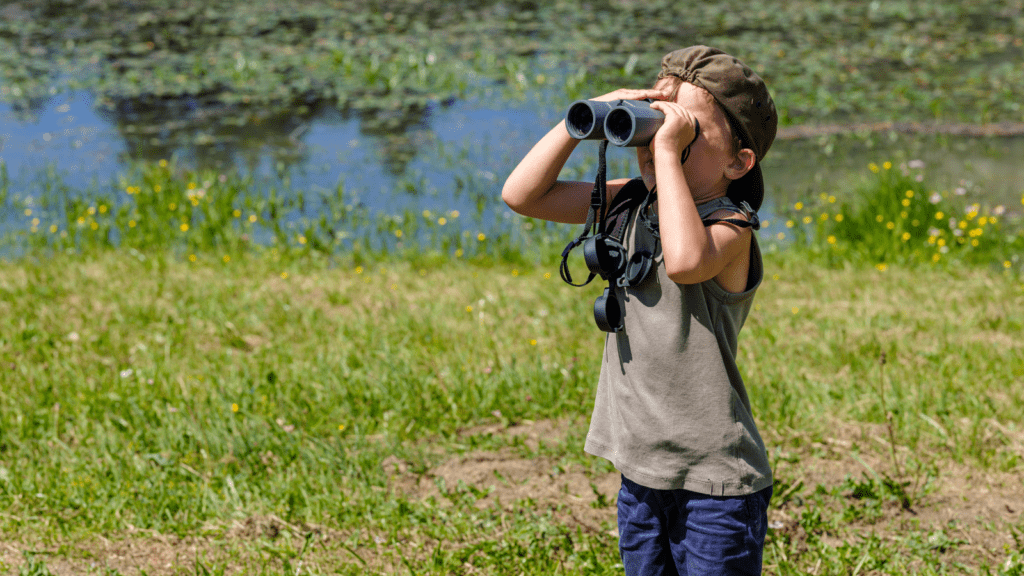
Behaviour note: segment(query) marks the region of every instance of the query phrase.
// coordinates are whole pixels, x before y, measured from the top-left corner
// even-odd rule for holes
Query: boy
[[[623,475],[618,500],[618,520],[621,556],[627,575],[677,574],[681,575],[760,574],[772,479],[765,448],[754,422],[747,393],[735,361],[738,335],[762,276],[761,255],[751,228],[758,228],[756,210],[763,200],[763,181],[759,163],[774,140],[777,124],[776,108],[761,78],[735,58],[707,46],[693,46],[665,55],[657,83],[649,90],[618,90],[595,100],[653,99],[651,107],[665,113],[665,121],[648,146],[636,148],[641,180],[647,190],[657,190],[657,200],[645,217],[657,227],[636,225],[640,214],[634,215],[623,241],[630,255],[641,247],[652,250],[658,271],[636,286],[616,288],[623,310],[623,330],[607,335],[596,400],[585,451],[610,460]],[[502,191],[503,200],[519,214],[560,222],[585,223],[593,183],[558,181],[557,176],[577,144],[560,123],[537,143],[510,175]],[[608,203],[630,182],[624,179],[607,182]]]

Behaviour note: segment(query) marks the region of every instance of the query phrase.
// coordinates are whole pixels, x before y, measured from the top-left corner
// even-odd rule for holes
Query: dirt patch
[[[551,510],[556,518],[570,525],[578,525],[591,532],[604,533],[611,531],[615,520],[615,499],[620,483],[619,473],[590,474],[580,466],[561,464],[552,457],[523,458],[510,448],[495,452],[479,452],[453,458],[421,474],[410,474],[408,464],[392,456],[381,463],[390,479],[389,488],[407,497],[418,500],[432,498],[442,505],[451,505],[453,498],[475,497],[473,505],[480,509],[498,506],[510,512],[521,508],[521,502],[528,501],[536,510]],[[521,439],[524,445],[535,451],[545,440],[562,440],[572,423],[565,421],[524,421],[511,426],[493,425],[463,430],[462,435],[483,434],[498,434]]]

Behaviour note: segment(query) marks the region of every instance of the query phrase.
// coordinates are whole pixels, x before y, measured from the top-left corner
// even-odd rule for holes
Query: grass
[[[585,488],[592,520],[571,507],[577,495],[495,501],[492,493],[510,469],[495,468],[489,478],[444,471],[487,454],[541,468],[551,483],[575,474],[591,483],[607,479],[611,469],[581,452],[597,371],[601,335],[588,322],[593,294],[563,286],[549,267],[458,261],[429,266],[386,258],[374,264],[260,254],[192,262],[171,253],[106,250],[84,256],[60,254],[5,263],[0,279],[3,324],[0,335],[0,525],[7,541],[38,553],[25,559],[4,557],[8,571],[87,564],[127,570],[97,548],[96,535],[158,546],[169,538],[196,545],[200,551],[170,563],[185,573],[281,572],[536,573],[617,574],[613,494]],[[915,515],[942,508],[940,485],[959,473],[997,477],[1019,495],[1024,455],[1020,422],[1024,352],[1017,338],[1024,323],[1024,287],[1012,272],[973,266],[952,269],[918,265],[825,267],[795,250],[769,255],[768,275],[740,347],[756,415],[773,451],[779,519],[768,543],[770,573],[841,573],[858,564],[862,573],[1019,573],[1022,547],[1006,536],[1024,529],[1019,516],[955,519],[979,538],[1009,547],[981,552],[968,547],[956,523],[911,525]],[[527,443],[513,429],[545,422],[563,422],[556,432]],[[832,463],[844,465],[843,474],[821,474]]]

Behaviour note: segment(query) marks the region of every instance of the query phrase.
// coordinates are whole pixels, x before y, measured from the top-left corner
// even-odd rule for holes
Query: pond
[[[515,163],[564,113],[555,95],[540,93],[534,100],[496,96],[432,104],[415,115],[382,123],[379,117],[347,114],[326,106],[248,117],[243,125],[234,114],[226,122],[216,109],[192,107],[172,113],[122,105],[117,111],[99,111],[87,91],[56,95],[32,110],[14,110],[0,103],[0,160],[7,169],[14,197],[30,194],[47,172],[56,172],[70,188],[85,192],[90,185],[116,181],[132,161],[176,158],[180,165],[251,174],[267,182],[286,183],[289,190],[324,191],[343,186],[347,195],[374,211],[456,211],[476,217],[462,219],[468,227],[514,218],[500,201],[500,186]],[[978,137],[902,134],[892,131],[852,131],[846,135],[795,136],[784,128],[765,163],[767,195],[764,217],[772,228],[775,208],[825,193],[838,196],[851,193],[868,174],[867,165],[889,161],[897,166],[911,162],[925,167],[929,185],[986,205],[1018,208],[1024,184],[1018,165],[1024,153],[1023,137]],[[564,173],[573,178],[592,178],[596,165],[596,145],[583,144]],[[609,178],[632,175],[632,150],[609,151]],[[7,214],[4,226],[17,225],[19,214]]]

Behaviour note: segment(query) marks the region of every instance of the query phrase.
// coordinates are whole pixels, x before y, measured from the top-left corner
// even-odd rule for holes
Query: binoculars
[[[565,118],[565,125],[571,137],[581,140],[607,140],[612,144],[622,147],[636,147],[648,145],[656,132],[664,124],[665,116],[662,112],[650,108],[650,104],[653,100],[620,100],[616,102],[609,102],[590,100],[579,100],[571,104]]]

